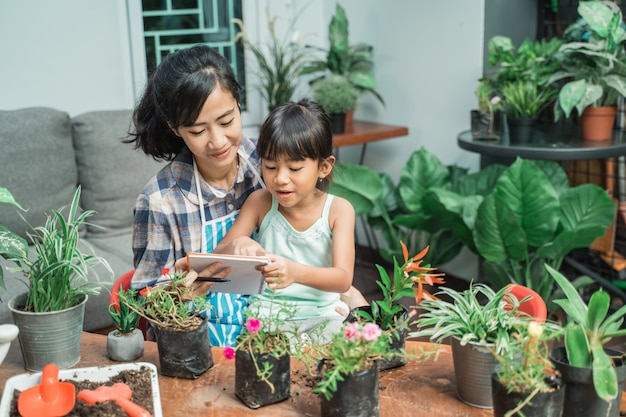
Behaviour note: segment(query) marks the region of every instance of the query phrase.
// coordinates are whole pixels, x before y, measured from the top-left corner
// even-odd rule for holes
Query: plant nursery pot
[[[380,414],[379,391],[378,372],[377,367],[374,365],[368,369],[347,375],[343,374],[344,380],[337,383],[337,389],[330,400],[327,400],[324,395],[320,395],[321,409],[321,417],[378,417]]]
[[[580,119],[580,123],[582,132],[583,139],[588,140],[611,140],[617,111],[617,106],[606,106],[604,107],[589,107],[585,108]]]
[[[457,387],[457,395],[461,401],[469,405],[480,408],[493,408],[491,386],[491,375],[494,373],[497,361],[491,352],[486,347],[474,342],[470,342],[461,347],[460,340],[454,336],[451,340],[451,344],[455,375]]]
[[[284,355],[279,358],[275,358],[269,354],[252,354],[244,350],[237,350],[235,361],[235,394],[247,407],[254,409],[282,401],[290,397],[290,388],[291,384],[290,371],[290,355]],[[257,370],[252,355],[260,369],[264,369],[264,363],[270,363],[272,371],[269,381],[272,386],[258,377]]]
[[[607,402],[599,398],[596,394],[592,379],[592,370],[589,368],[583,368],[571,366],[567,361],[566,351],[564,347],[559,347],[554,349],[550,353],[550,359],[556,368],[561,374],[562,379],[565,384],[565,395],[563,417],[593,416],[616,417],[620,415],[620,409],[621,395],[626,375],[626,367],[624,363],[621,359],[614,359],[614,365],[616,368],[618,383],[618,395],[612,402]],[[612,356],[620,356],[624,353],[611,349],[604,350]]]
[[[144,337],[142,331],[135,329],[130,334],[124,334],[115,329],[107,334],[107,352],[110,359],[115,361],[124,362],[134,361],[142,356],[144,351]]]
[[[563,412],[563,405],[565,394],[565,390],[564,385],[560,379],[555,379],[549,381],[554,391],[542,393],[537,393],[519,411],[510,416],[543,417],[561,417]],[[505,417],[509,411],[514,410],[521,403],[527,399],[529,393],[512,392],[508,393],[506,388],[499,380],[495,373],[491,376],[493,404],[493,411],[494,417]]]
[[[532,140],[536,123],[536,119],[523,119],[509,118],[507,117],[508,128],[509,132],[509,144],[513,145],[530,143]]]
[[[391,358],[377,361],[377,367],[379,371],[391,369],[406,365],[407,361],[405,354],[406,339],[407,329],[403,329],[393,336],[389,348],[390,351],[397,351],[398,355]],[[350,313],[346,320],[348,322],[353,322],[357,320],[357,311],[364,311],[371,315],[373,309],[369,306],[362,306],[354,308]],[[408,318],[408,311],[404,306],[402,311],[399,315],[398,319],[405,320]]]
[[[342,134],[345,132],[345,128],[346,114],[344,113],[339,113],[335,114],[330,114],[332,121],[332,133],[337,134]]]
[[[175,377],[180,377],[190,379],[195,379],[213,366],[214,364],[208,333],[208,326],[205,318],[199,326],[193,330],[183,331],[159,328],[155,325],[155,331],[157,342],[157,346],[159,357],[161,375]]]
[[[26,370],[40,372],[46,364],[53,363],[60,369],[71,368],[80,361],[80,350],[85,307],[88,298],[85,294],[83,301],[76,305],[67,309],[53,312],[41,313],[27,312],[23,311],[27,297],[27,293],[23,293],[10,300],[8,306],[11,312],[15,323],[19,330],[18,338]]]

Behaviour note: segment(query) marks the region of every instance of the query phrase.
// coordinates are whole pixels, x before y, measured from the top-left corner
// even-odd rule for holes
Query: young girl
[[[272,111],[260,129],[257,151],[261,157],[263,177],[267,188],[253,192],[243,205],[238,219],[214,251],[244,255],[269,255],[271,263],[260,268],[269,289],[257,297],[261,307],[261,315],[268,314],[271,301],[296,306],[294,321],[300,331],[307,332],[322,322],[327,322],[327,335],[339,329],[344,317],[336,311],[337,307],[349,310],[340,299],[340,293],[347,291],[352,284],[355,255],[354,233],[355,215],[353,206],[346,200],[324,192],[331,180],[335,158],[332,154],[332,131],[330,118],[317,103],[305,99],[297,103],[287,102]],[[249,237],[256,231],[256,241]]]

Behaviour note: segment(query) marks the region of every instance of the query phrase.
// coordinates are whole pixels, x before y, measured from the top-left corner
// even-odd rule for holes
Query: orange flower
[[[417,288],[414,288],[416,302],[416,306],[423,299],[435,299],[437,298],[423,288],[424,284],[427,284],[431,286],[438,284],[442,284],[446,281],[441,277],[445,275],[444,273],[439,273],[433,274],[428,272],[437,270],[437,268],[433,268],[426,266],[422,267],[423,258],[425,257],[429,250],[429,246],[423,249],[420,253],[409,259],[407,246],[401,241],[400,242],[402,247],[405,263],[402,267],[405,277],[417,284]]]

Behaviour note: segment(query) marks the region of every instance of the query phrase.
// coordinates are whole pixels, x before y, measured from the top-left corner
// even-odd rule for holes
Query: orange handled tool
[[[88,404],[92,405],[101,402],[113,400],[127,413],[129,417],[151,417],[151,414],[145,409],[130,400],[132,396],[132,392],[129,386],[124,383],[117,383],[112,386],[103,386],[93,390],[83,390],[78,393],[77,398],[84,401]]]
[[[73,408],[75,403],[75,386],[68,382],[58,382],[59,367],[54,364],[46,364],[42,370],[41,380],[40,384],[24,390],[18,397],[18,410],[21,416],[26,417],[53,417],[64,416],[70,412]]]

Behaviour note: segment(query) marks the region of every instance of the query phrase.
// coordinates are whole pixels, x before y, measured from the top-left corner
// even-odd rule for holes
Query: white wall
[[[66,111],[73,115],[90,110],[132,108],[134,103],[128,29],[125,0],[54,0],[0,0],[0,107],[3,111],[33,106],[47,106]]]
[[[371,97],[364,97],[356,111],[355,118],[408,126],[409,136],[369,144],[365,165],[386,172],[396,180],[411,151],[424,147],[445,162],[478,170],[478,156],[460,149],[455,141],[458,133],[469,128],[469,110],[475,107],[474,88],[482,73],[484,0],[423,1],[419,0],[340,0],[348,15],[350,43],[365,42],[374,46],[378,90],[388,104],[383,108]],[[132,108],[134,101],[133,71],[126,11],[127,3],[136,6],[140,0],[0,0],[0,60],[0,111],[32,106],[48,106],[68,111],[72,116],[90,110]],[[317,0],[310,3],[299,29],[306,33],[315,33],[306,41],[327,47],[327,27],[335,8],[335,0]],[[270,0],[271,11],[288,15],[310,0]],[[356,161],[360,148],[356,146],[340,150],[341,159]],[[268,0],[261,0],[258,6],[259,27],[265,24],[264,6]],[[469,272],[457,272],[462,276],[475,277],[473,266]],[[133,20],[133,31],[141,23]]]

